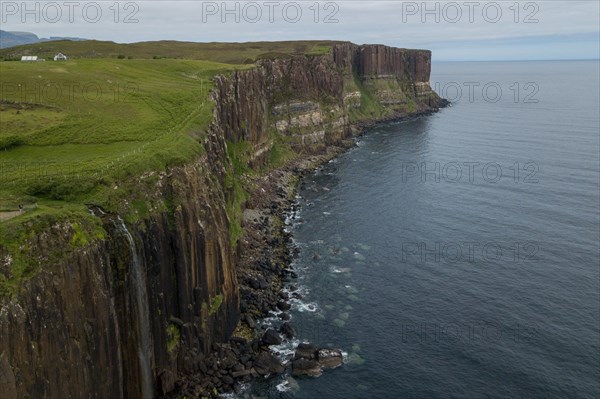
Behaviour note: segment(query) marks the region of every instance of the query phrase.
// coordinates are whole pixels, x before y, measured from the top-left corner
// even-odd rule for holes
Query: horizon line
[[[462,62],[535,62],[551,62],[574,61],[600,61],[600,58],[567,58],[563,59],[504,59],[482,60],[478,60],[474,59],[470,60],[432,60],[432,63]]]

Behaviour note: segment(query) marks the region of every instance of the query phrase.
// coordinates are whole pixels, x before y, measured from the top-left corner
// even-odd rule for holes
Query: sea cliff
[[[124,398],[183,395],[190,387],[177,381],[197,378],[196,394],[207,395],[232,389],[236,381],[260,374],[259,358],[232,359],[240,355],[240,345],[256,352],[261,344],[252,337],[252,321],[280,302],[278,288],[291,273],[287,268],[286,238],[278,221],[289,206],[289,197],[297,175],[346,148],[365,125],[437,111],[445,103],[430,88],[431,52],[424,50],[407,50],[383,46],[336,43],[328,53],[319,55],[300,54],[259,59],[253,68],[215,77],[213,121],[202,136],[204,151],[193,162],[169,168],[167,172],[151,172],[131,178],[151,208],[150,216],[126,224],[117,211],[88,206],[104,231],[96,238],[63,256],[56,256],[56,248],[71,247],[78,234],[78,226],[65,221],[30,236],[22,245],[37,248],[31,261],[43,266],[20,286],[14,295],[0,299],[0,398],[50,397]],[[10,274],[12,255],[0,247],[0,273]],[[216,361],[215,352],[228,359],[227,368]],[[235,329],[236,343],[228,343]]]

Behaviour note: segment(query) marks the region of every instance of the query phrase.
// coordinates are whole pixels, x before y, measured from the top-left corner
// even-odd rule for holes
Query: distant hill
[[[82,38],[72,37],[60,37],[40,38],[36,35],[30,32],[26,32],[8,31],[0,30],[0,49],[8,48],[22,45],[42,42],[63,40],[76,41],[87,40]]]
[[[115,58],[154,59],[159,58],[207,60],[230,64],[254,63],[257,59],[279,57],[294,54],[322,54],[330,51],[333,41],[295,41],[273,42],[223,43],[209,43],[166,41],[143,42],[126,44],[104,41],[89,40],[83,41],[54,41],[38,42],[4,49],[0,50],[0,60],[17,60],[22,56],[32,55],[48,59],[60,51],[71,59],[82,58]]]
[[[5,48],[27,44],[35,43],[40,41],[39,37],[33,33],[25,32],[11,32],[0,30],[0,48]]]

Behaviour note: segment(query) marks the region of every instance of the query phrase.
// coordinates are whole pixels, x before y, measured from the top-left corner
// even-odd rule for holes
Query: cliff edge
[[[355,45],[351,43],[335,43],[325,55],[291,55],[257,60],[255,67],[215,77],[213,121],[201,137],[204,150],[194,161],[162,172],[150,172],[130,178],[151,207],[150,215],[134,223],[124,222],[118,211],[89,205],[98,233],[88,240],[81,241],[81,222],[62,221],[32,235],[21,246],[35,249],[35,263],[42,266],[11,294],[0,299],[0,392],[1,398],[50,397],[127,398],[166,395],[173,389],[173,381],[181,374],[203,372],[202,360],[219,344],[229,339],[240,320],[240,285],[246,290],[262,290],[260,286],[248,288],[246,272],[237,269],[247,247],[237,243],[244,234],[242,217],[250,194],[245,173],[263,174],[287,166],[289,162],[325,152],[329,146],[341,146],[368,124],[432,112],[445,103],[430,87],[431,53],[426,50],[407,50],[378,45]],[[10,276],[14,253],[0,246],[0,274]],[[260,314],[261,310],[244,303],[243,313]],[[231,389],[222,385],[219,390]]]

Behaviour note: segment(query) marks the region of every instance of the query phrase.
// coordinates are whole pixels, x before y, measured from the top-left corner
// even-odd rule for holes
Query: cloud
[[[29,31],[44,37],[55,36],[74,36],[121,42],[130,42],[167,39],[193,41],[238,41],[324,39],[347,40],[359,43],[379,43],[407,47],[439,47],[438,43],[444,43],[444,53],[457,49],[467,58],[477,59],[477,51],[467,52],[469,42],[474,48],[498,45],[499,57],[506,56],[509,49],[503,41],[514,39],[532,49],[545,38],[586,37],[586,43],[571,43],[579,51],[578,56],[596,57],[598,53],[589,46],[590,35],[599,35],[600,2],[593,1],[519,1],[516,7],[514,1],[442,1],[438,2],[376,1],[268,1],[212,2],[183,0],[179,1],[116,1],[78,2],[69,9],[64,1],[40,2],[3,1],[0,9],[3,30]],[[62,13],[62,18],[54,21],[57,7]],[[95,21],[98,9],[102,17]],[[546,46],[549,55],[555,52]]]

